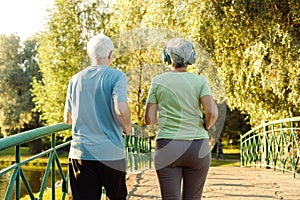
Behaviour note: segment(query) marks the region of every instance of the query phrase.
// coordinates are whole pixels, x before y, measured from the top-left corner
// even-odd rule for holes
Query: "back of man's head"
[[[90,39],[87,45],[87,52],[92,62],[98,59],[108,58],[109,55],[112,50],[114,50],[114,46],[113,43],[110,38],[105,35],[101,33],[101,34],[96,35]]]

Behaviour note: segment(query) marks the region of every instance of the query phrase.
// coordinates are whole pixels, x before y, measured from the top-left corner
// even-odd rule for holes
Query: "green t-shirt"
[[[206,79],[202,76],[197,75],[189,72],[168,72],[158,75],[153,78],[148,96],[147,102],[158,104],[159,119],[158,123],[159,129],[156,139],[172,139],[185,140],[204,139],[208,138],[207,132],[203,127],[203,115],[201,110],[200,97],[207,95],[211,95],[211,91]]]

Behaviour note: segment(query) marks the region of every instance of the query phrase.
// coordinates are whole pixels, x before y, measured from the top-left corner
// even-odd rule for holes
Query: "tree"
[[[42,81],[35,81],[34,86],[35,100],[38,110],[43,112],[43,118],[49,123],[61,122],[67,81],[76,72],[88,64],[85,51],[85,44],[91,35],[101,31],[113,38],[115,46],[115,59],[113,66],[126,72],[130,81],[129,98],[133,121],[143,126],[143,108],[151,78],[156,74],[166,70],[161,63],[161,50],[169,38],[177,36],[184,37],[194,42],[198,55],[198,63],[189,69],[194,72],[205,75],[208,79],[215,97],[220,104],[226,99],[228,105],[231,110],[238,110],[244,114],[248,114],[251,125],[255,126],[266,120],[270,120],[299,115],[300,100],[299,95],[300,86],[299,79],[300,75],[299,60],[299,17],[300,3],[295,0],[274,1],[266,0],[260,1],[248,0],[244,1],[220,0],[181,0],[141,1],[121,0],[112,2],[102,1],[62,1],[56,0],[56,10],[51,14],[48,26],[49,30],[42,35],[39,53],[40,66],[43,77]]]
[[[121,69],[127,72],[129,79],[129,101],[132,113],[132,120],[142,127],[144,124],[143,118],[144,112],[144,108],[151,80],[154,76],[169,69],[161,60],[161,53],[168,40],[175,37],[185,37],[181,31],[180,27],[184,25],[181,14],[181,1],[170,1],[168,0],[156,2],[150,1],[136,1],[134,5],[131,0],[125,1],[117,1],[113,9],[115,15],[113,15],[109,23],[111,27],[117,27],[116,33],[120,33],[115,36],[118,40],[115,42],[117,51],[117,55],[121,54],[123,59],[117,60],[116,65],[125,66]],[[206,69],[201,69],[196,66],[191,66],[190,70],[196,73],[204,73]],[[205,55],[203,60],[198,63],[200,67],[200,62],[209,62],[209,56]],[[203,55],[204,49],[197,46],[197,48]],[[137,9],[131,9],[133,6]],[[206,73],[208,75],[212,73]]]
[[[22,76],[20,76],[22,69],[18,66],[20,58],[19,57],[18,50],[20,47],[19,43],[20,41],[19,37],[12,35],[8,36],[4,35],[0,35],[0,67],[1,72],[0,74],[1,78],[0,80],[1,84],[0,91],[0,102],[1,114],[0,112],[1,122],[0,120],[1,131],[4,136],[8,136],[10,134],[14,133],[20,127],[18,123],[20,119],[20,110],[17,108],[20,107],[18,100],[18,96],[23,92],[21,82]]]
[[[39,124],[38,113],[33,112],[34,104],[32,101],[31,92],[31,81],[33,76],[38,76],[38,64],[36,58],[36,42],[34,39],[28,40],[21,44],[18,36],[14,35],[6,36],[1,34],[0,39],[0,44],[1,48],[0,53],[0,65],[1,75],[0,82],[0,106],[1,110],[0,112],[1,116],[0,125],[2,134],[6,136],[17,133],[28,128],[34,128],[40,125]]]
[[[263,121],[269,121],[286,117],[291,117],[299,115],[299,109],[300,105],[299,98],[299,78],[300,74],[299,61],[299,21],[299,12],[300,6],[299,2],[291,0],[281,1],[272,1],[266,0],[257,2],[252,0],[244,1],[232,1],[214,0],[199,4],[198,7],[200,13],[205,13],[203,18],[197,22],[188,19],[189,24],[199,24],[198,28],[193,31],[194,35],[204,38],[205,46],[209,49],[218,68],[226,89],[227,103],[231,109],[237,109],[244,113],[249,114],[250,118],[250,123],[254,126],[259,124]],[[190,26],[193,29],[198,26]],[[207,33],[203,32],[204,29]]]
[[[47,31],[40,34],[39,41],[38,55],[40,68],[42,75],[42,80],[33,80],[33,85],[34,101],[36,105],[36,110],[42,113],[42,119],[46,121],[49,124],[59,123],[63,121],[63,115],[65,99],[68,82],[73,75],[82,69],[86,67],[89,63],[86,53],[86,42],[94,33],[102,32],[105,28],[104,23],[108,18],[103,17],[109,15],[109,13],[104,13],[106,5],[104,1],[95,1],[92,3],[88,3],[85,1],[76,1],[70,0],[64,1],[60,0],[56,0],[55,5],[55,9],[49,13],[49,21],[47,24]]]
[[[34,111],[35,105],[32,98],[32,86],[31,84],[34,77],[37,81],[41,79],[41,75],[39,71],[39,68],[37,56],[37,48],[38,48],[36,39],[34,37],[26,40],[23,44],[24,48],[22,50],[20,54],[21,59],[21,63],[20,65],[24,72],[24,76],[28,78],[23,83],[28,88],[24,90],[26,91],[22,100],[22,105],[24,109],[29,111],[27,112],[31,115],[30,119],[32,120],[26,122],[23,127],[22,131],[24,131],[39,127],[43,125],[43,121],[41,120],[40,119],[40,113]]]

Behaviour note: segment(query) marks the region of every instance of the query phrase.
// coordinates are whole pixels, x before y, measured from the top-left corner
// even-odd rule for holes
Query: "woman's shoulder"
[[[158,80],[163,79],[170,76],[170,72],[163,72],[165,73],[158,74],[153,77],[153,80]]]
[[[202,75],[196,74],[192,72],[186,72],[186,74],[185,74],[188,78],[192,78],[193,80],[204,81],[207,79]]]

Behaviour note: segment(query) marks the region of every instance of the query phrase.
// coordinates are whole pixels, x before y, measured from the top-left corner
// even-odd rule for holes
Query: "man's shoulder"
[[[126,75],[124,72],[119,69],[111,67],[107,67],[107,69],[109,72],[110,73],[114,73],[120,75]]]

